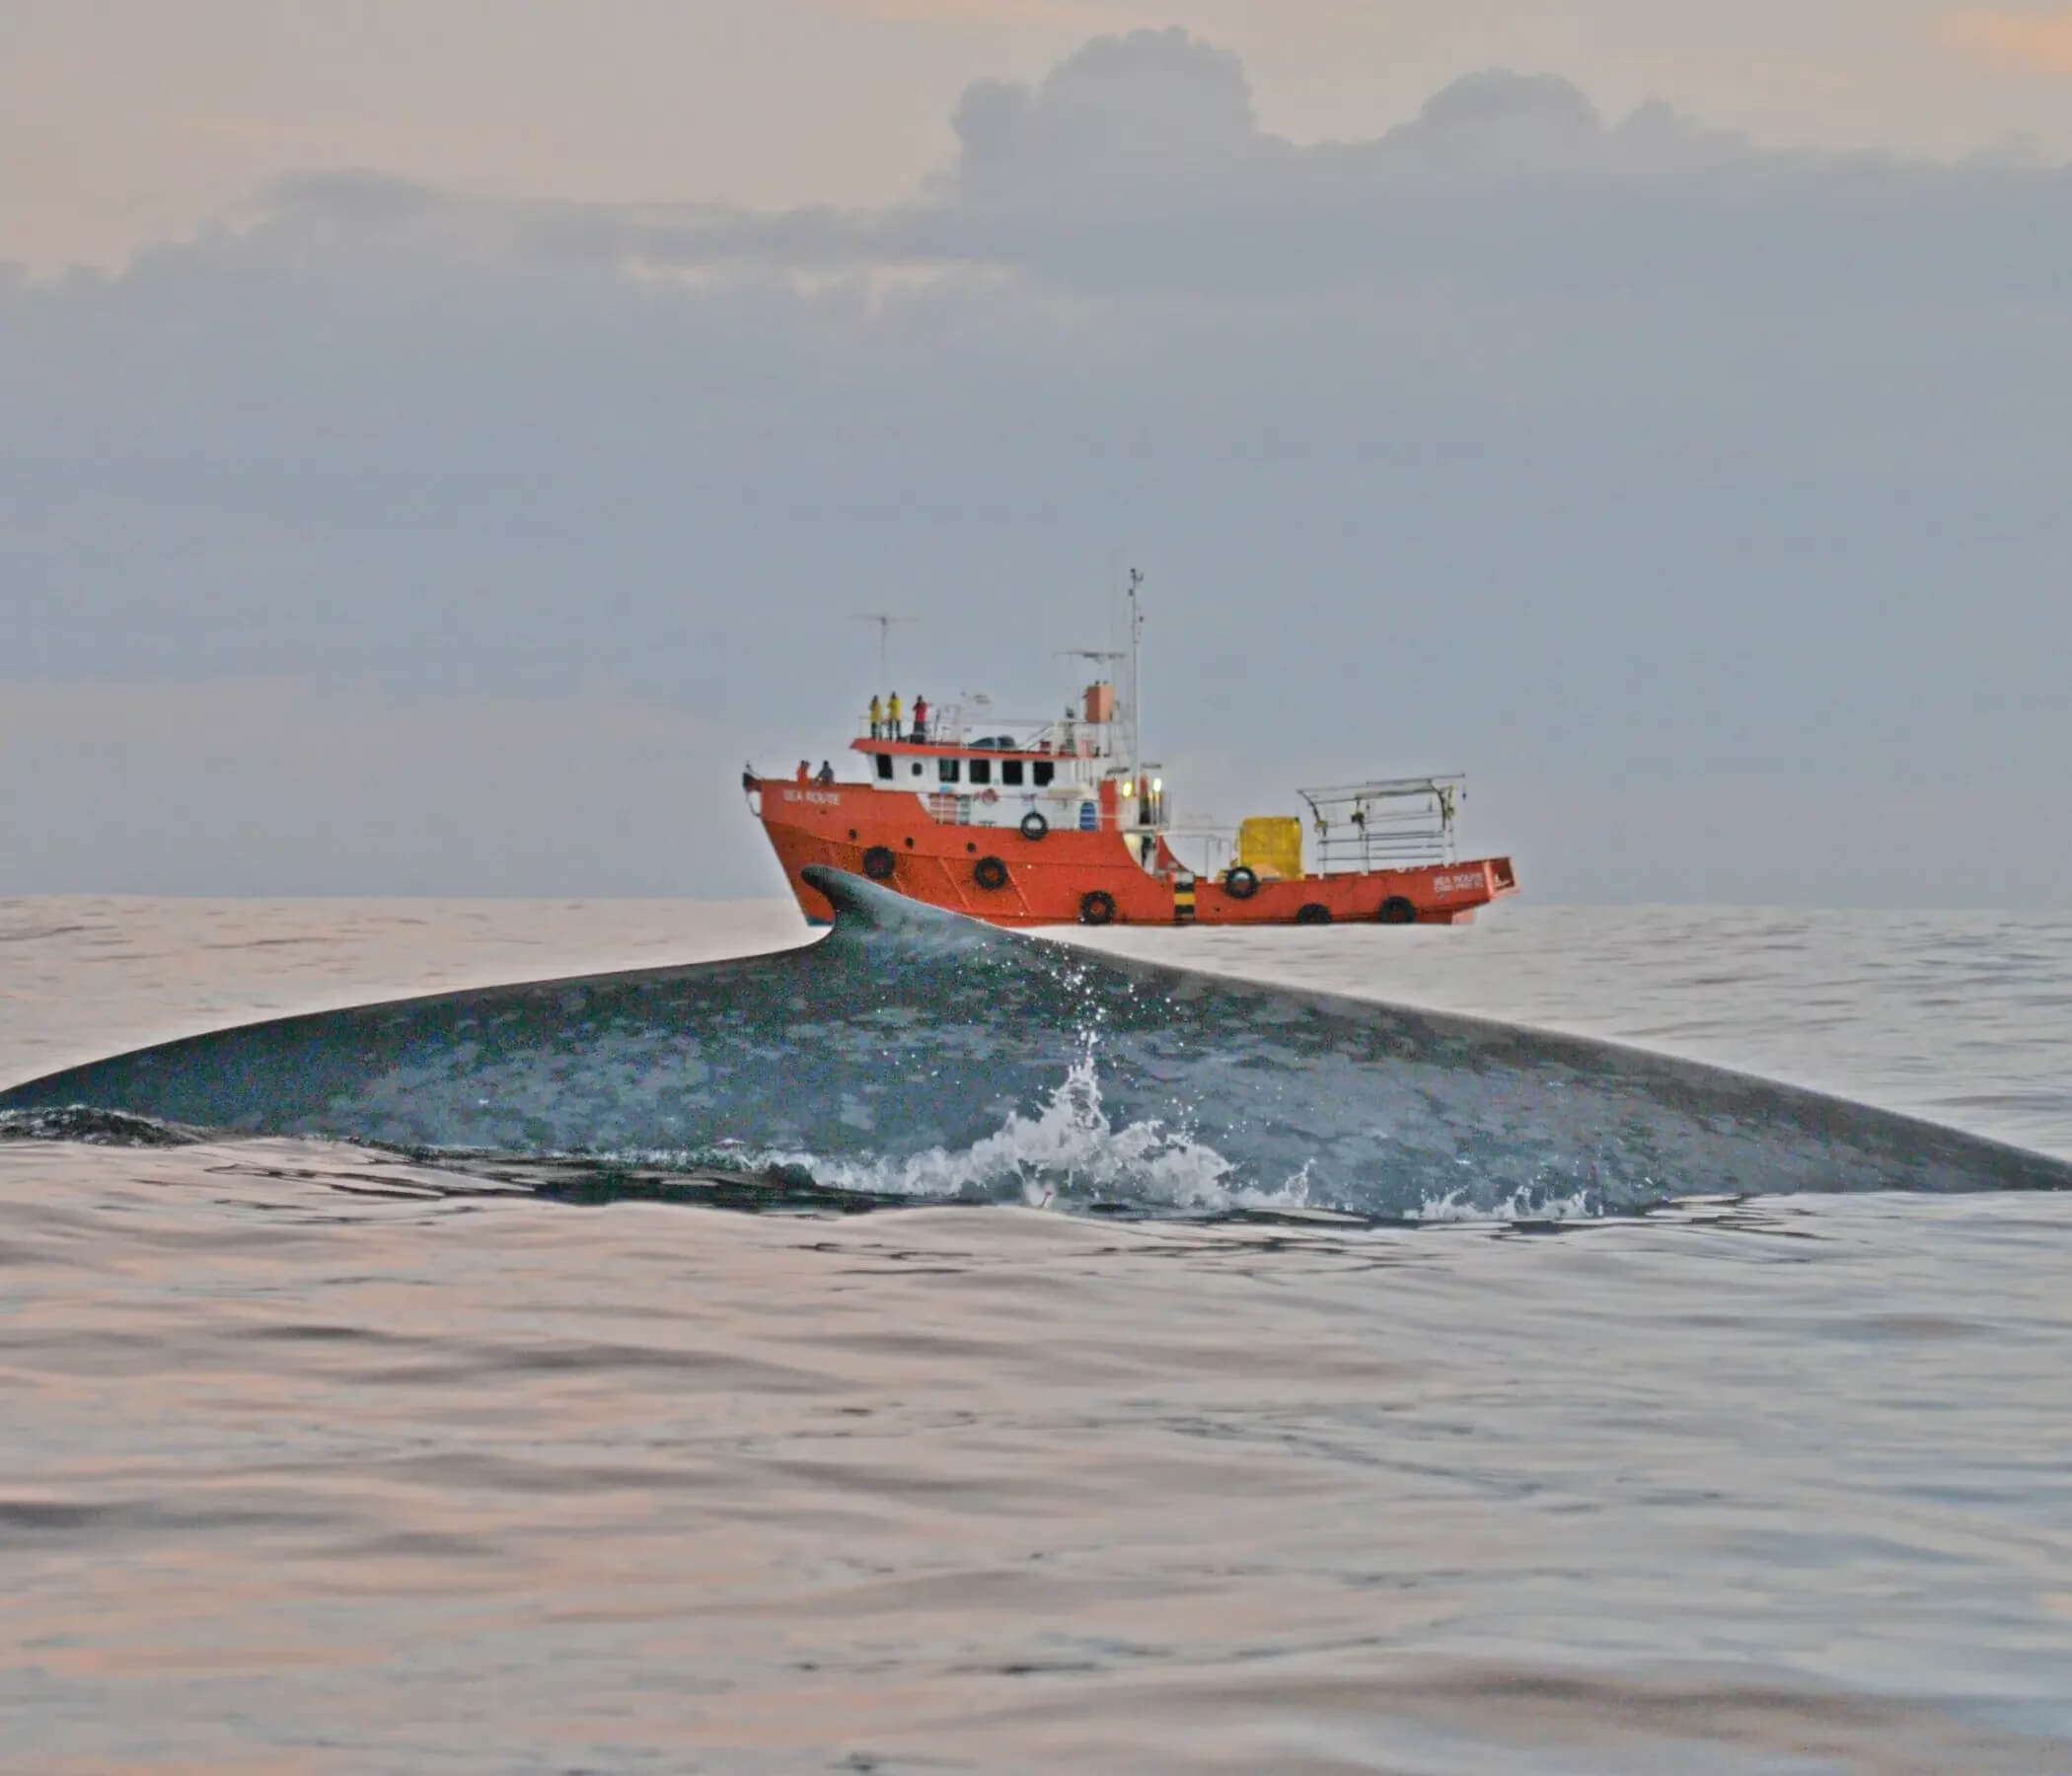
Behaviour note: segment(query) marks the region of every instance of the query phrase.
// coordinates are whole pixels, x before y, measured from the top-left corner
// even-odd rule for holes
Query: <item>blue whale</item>
[[[2072,1165],[1892,1113],[1679,1060],[1489,1021],[1218,978],[996,929],[913,902],[851,875],[815,868],[806,874],[838,909],[833,930],[804,946],[722,962],[499,987],[281,1018],[171,1042],[38,1078],[0,1094],[0,1114],[82,1106],[233,1134],[327,1137],[414,1147],[539,1156],[576,1154],[750,1172],[780,1162],[828,1185],[929,1196],[1005,1197],[1032,1189],[1154,1210],[1288,1205],[1391,1220],[1441,1211],[1623,1213],[1683,1197],[1880,1190],[1933,1192],[2067,1188]]]

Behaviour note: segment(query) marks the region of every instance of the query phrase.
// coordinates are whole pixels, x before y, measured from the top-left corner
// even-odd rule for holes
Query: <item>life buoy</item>
[[[1333,914],[1329,907],[1321,903],[1308,903],[1299,908],[1295,916],[1295,923],[1299,925],[1326,925],[1333,922]]]
[[[889,848],[882,846],[873,846],[863,852],[862,865],[864,874],[873,881],[884,882],[891,880],[895,872],[897,860],[895,852]]]
[[[1416,923],[1418,915],[1415,905],[1407,898],[1399,895],[1389,897],[1382,902],[1377,914],[1378,923],[1391,925],[1410,925]]]
[[[1116,915],[1116,904],[1112,895],[1103,890],[1092,890],[1083,895],[1079,905],[1079,917],[1082,924],[1091,926],[1104,925],[1112,922]]]
[[[987,891],[997,891],[1007,886],[1009,879],[1009,871],[1003,860],[997,856],[989,855],[978,859],[973,869],[973,879],[977,886]]]
[[[1025,839],[1031,842],[1038,842],[1046,837],[1050,829],[1050,824],[1045,816],[1039,811],[1033,809],[1024,815],[1020,823],[1020,832]]]
[[[1233,900],[1248,901],[1258,892],[1259,881],[1255,872],[1247,866],[1239,865],[1227,870],[1223,878],[1223,885],[1226,892]]]

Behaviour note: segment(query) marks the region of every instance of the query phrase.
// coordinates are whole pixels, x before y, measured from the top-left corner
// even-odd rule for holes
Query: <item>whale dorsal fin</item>
[[[830,901],[836,910],[836,930],[887,930],[971,939],[989,938],[999,934],[980,922],[916,900],[850,872],[821,865],[806,865],[800,872],[803,879]]]

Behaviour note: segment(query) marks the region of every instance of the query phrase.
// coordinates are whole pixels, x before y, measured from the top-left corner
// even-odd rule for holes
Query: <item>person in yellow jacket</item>
[[[883,719],[883,705],[879,696],[873,695],[869,704],[868,713],[871,738],[876,739],[882,737]]]
[[[888,709],[888,732],[890,737],[896,740],[903,737],[901,731],[903,708],[901,700],[897,692],[890,695]]]

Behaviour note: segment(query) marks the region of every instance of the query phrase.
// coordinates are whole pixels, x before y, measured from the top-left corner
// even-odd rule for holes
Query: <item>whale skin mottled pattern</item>
[[[947,1163],[1051,1102],[1074,1068],[1094,1070],[1101,1113],[1117,1127],[1155,1127],[1218,1156],[1231,1181],[1270,1190],[1300,1178],[1308,1204],[1377,1217],[1413,1214],[1436,1200],[1492,1205],[1584,1193],[1601,1211],[1636,1210],[1678,1197],[1811,1191],[1974,1191],[2072,1187],[2072,1167],[2053,1158],[1832,1097],[1602,1042],[1096,955],[924,907],[856,877],[817,868],[810,877],[838,908],[833,930],[802,947],[713,963],[497,987],[280,1018],[162,1044],[36,1079],[0,1094],[0,1112],[80,1106],[233,1134],[317,1137],[515,1153],[679,1154],[703,1165],[730,1153],[799,1155],[807,1165],[898,1167],[928,1155]]]

